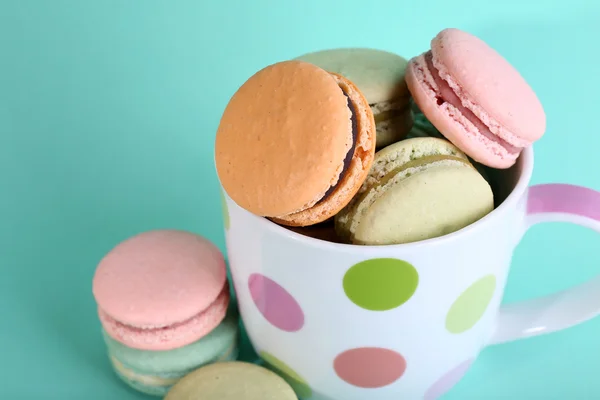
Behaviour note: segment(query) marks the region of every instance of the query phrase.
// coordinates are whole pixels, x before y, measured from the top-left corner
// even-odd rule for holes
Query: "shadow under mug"
[[[245,211],[224,194],[225,229],[228,258],[242,318],[252,345],[265,363],[285,378],[301,399],[340,400],[436,399],[452,388],[465,374],[485,346],[563,329],[593,317],[600,312],[600,277],[571,289],[545,297],[507,305],[501,305],[513,252],[527,229],[534,224],[547,221],[564,221],[586,226],[600,232],[600,192],[563,183],[529,186],[534,162],[533,149],[527,148],[510,170],[489,170],[497,201],[495,210],[470,226],[441,237],[402,245],[366,246],[339,244],[304,236]]]

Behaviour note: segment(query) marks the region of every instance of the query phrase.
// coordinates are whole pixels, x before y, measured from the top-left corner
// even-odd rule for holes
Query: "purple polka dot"
[[[586,217],[600,222],[600,207],[597,206],[600,202],[600,192],[588,188],[567,184],[542,184],[529,187],[527,214],[554,213],[566,213]]]
[[[280,285],[271,279],[261,274],[255,273],[250,276],[248,280],[248,286],[253,300],[258,309],[268,322],[274,326],[284,331],[293,332],[300,330],[304,324],[304,314],[298,302]]]
[[[460,381],[469,369],[474,359],[469,359],[460,364],[453,369],[448,372],[437,381],[429,388],[424,397],[424,400],[435,400],[437,399],[446,393]]]

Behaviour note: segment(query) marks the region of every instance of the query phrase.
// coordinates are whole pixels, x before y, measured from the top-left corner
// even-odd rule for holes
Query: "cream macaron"
[[[410,107],[410,100],[411,96],[405,80],[405,72],[408,64],[407,60],[399,55],[386,51],[370,48],[338,48],[318,51],[305,54],[295,59],[312,63],[328,71],[342,75],[356,84],[365,96],[373,112],[377,128],[377,148],[381,148],[404,138],[410,130],[413,123],[413,117]]]
[[[261,366],[244,362],[222,362],[199,368],[181,379],[166,395],[165,400],[297,400],[298,398],[289,384],[280,376]]]
[[[494,197],[491,187],[471,163],[466,155],[450,142],[442,139],[426,137],[407,139],[389,146],[377,153],[372,169],[356,197],[335,218],[337,232],[346,242],[365,245],[383,245],[408,243],[442,236],[463,228],[480,219],[494,209]]]
[[[306,226],[316,224],[332,217],[350,201],[365,179],[373,161],[375,150],[375,122],[369,104],[359,89],[348,79],[340,75],[328,72],[310,63],[299,61],[284,61],[263,68],[248,79],[231,98],[224,111],[216,134],[215,151],[216,168],[222,187],[237,205],[256,215],[270,218],[277,223],[290,226]]]

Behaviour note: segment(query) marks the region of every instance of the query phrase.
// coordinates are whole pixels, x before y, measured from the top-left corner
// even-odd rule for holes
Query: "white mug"
[[[224,195],[227,252],[241,315],[252,345],[265,362],[292,384],[300,399],[323,400],[434,400],[448,391],[463,377],[485,346],[563,329],[593,317],[600,312],[600,278],[557,294],[513,304],[501,305],[513,252],[529,226],[546,221],[567,221],[600,231],[600,193],[590,189],[564,184],[529,185],[534,163],[533,149],[527,148],[511,170],[501,171],[503,187],[496,187],[496,194],[502,201],[491,213],[466,228],[438,238],[407,244],[379,246],[363,246],[332,243],[295,233],[268,220],[245,211]]]

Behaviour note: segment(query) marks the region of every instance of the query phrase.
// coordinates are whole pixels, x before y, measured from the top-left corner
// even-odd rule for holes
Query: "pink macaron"
[[[213,330],[224,319],[230,300],[229,286],[227,282],[225,261],[221,252],[209,241],[195,234],[173,230],[157,230],[139,234],[118,244],[100,261],[93,279],[93,294],[96,300],[101,324],[108,335],[129,347],[146,350],[169,350],[193,343]]]
[[[431,42],[431,50],[411,59],[407,68],[406,78],[407,84],[416,104],[431,123],[449,140],[476,161],[493,168],[509,168],[515,163],[522,150],[542,137],[546,128],[546,118],[544,110],[535,93],[518,71],[502,56],[482,40],[464,31],[452,28],[441,31]]]

